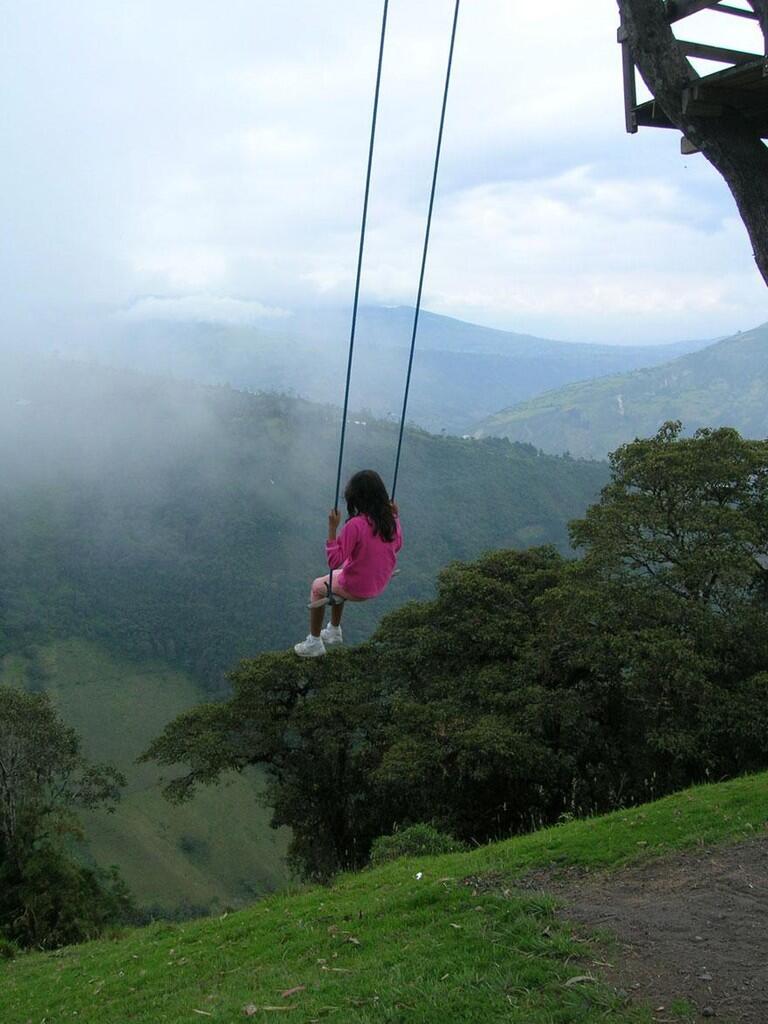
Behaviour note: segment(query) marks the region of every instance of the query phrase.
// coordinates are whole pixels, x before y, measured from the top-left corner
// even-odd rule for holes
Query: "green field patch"
[[[8,655],[3,661],[0,682],[48,691],[65,721],[79,732],[87,757],[116,764],[129,779],[124,795],[114,814],[101,811],[82,814],[88,840],[88,856],[101,867],[116,864],[140,906],[147,912],[185,915],[240,906],[287,883],[288,873],[285,864],[286,833],[269,828],[270,811],[260,802],[264,778],[256,771],[234,778],[229,785],[201,791],[187,805],[173,806],[161,796],[161,771],[154,765],[136,765],[135,760],[169,721],[201,701],[201,690],[190,677],[160,661],[134,662],[116,657],[100,645],[78,639],[52,642],[21,655]]]

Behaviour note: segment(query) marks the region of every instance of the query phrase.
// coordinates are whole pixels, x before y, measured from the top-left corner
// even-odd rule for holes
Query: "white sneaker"
[[[320,636],[326,646],[339,645],[343,643],[342,626],[334,626],[329,623],[321,632]]]
[[[319,657],[326,653],[324,644],[322,639],[309,634],[305,640],[295,645],[294,650],[297,655],[304,658]]]

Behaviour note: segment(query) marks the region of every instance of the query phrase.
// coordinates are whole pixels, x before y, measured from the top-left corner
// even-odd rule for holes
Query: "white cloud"
[[[257,297],[272,307],[351,300],[381,6],[380,0],[318,4],[307,0],[226,0],[222,5],[136,0],[129,5],[83,0],[76,10],[41,0],[29,10],[10,9],[3,30],[13,60],[0,62],[0,87],[8,98],[8,151],[16,155],[0,167],[0,196],[8,253],[0,280],[0,309],[66,306],[69,301],[124,306],[130,295]],[[615,4],[552,0],[547,5],[475,0],[462,6],[425,299],[435,309],[501,326],[569,337],[659,339],[728,330],[766,319],[765,288],[754,267],[748,240],[724,183],[701,158],[681,159],[675,132],[624,133]],[[391,3],[363,287],[368,301],[411,302],[414,297],[453,0]],[[708,15],[734,33],[753,29],[742,20]]]

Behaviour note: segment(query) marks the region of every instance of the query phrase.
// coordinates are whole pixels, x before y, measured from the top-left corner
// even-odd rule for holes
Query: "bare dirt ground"
[[[543,874],[526,878],[525,887],[542,889],[562,901],[561,915],[588,929],[609,933],[617,940],[608,963],[597,969],[601,977],[630,996],[653,1007],[656,1021],[671,1021],[670,1005],[684,998],[697,1009],[700,1020],[714,1019],[731,1024],[768,1024],[768,836],[738,844],[673,855],[615,872],[549,879]]]

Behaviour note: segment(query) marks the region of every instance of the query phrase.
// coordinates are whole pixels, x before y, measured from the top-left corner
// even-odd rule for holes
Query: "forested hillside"
[[[420,318],[409,413],[413,422],[434,432],[466,433],[482,418],[504,407],[560,385],[665,362],[683,353],[705,346],[702,340],[665,345],[641,346],[571,343],[492,329],[424,311]],[[285,390],[315,401],[338,403],[350,325],[348,310],[314,310],[296,313],[258,327],[163,319],[163,304],[145,300],[143,319],[115,318],[109,337],[100,332],[97,341],[87,349],[88,354],[109,362],[209,383],[228,383],[238,388]],[[361,310],[356,343],[353,403],[383,418],[399,413],[414,311],[406,307],[388,308],[367,307]]]
[[[241,657],[292,644],[306,633],[307,584],[323,567],[326,508],[332,501],[340,411],[270,394],[252,395],[53,360],[2,365],[0,375],[0,682],[50,694],[64,719],[78,730],[89,757],[114,761],[128,777],[128,788],[114,815],[93,811],[85,821],[92,856],[99,865],[117,864],[140,904],[168,911],[226,907],[283,882],[285,837],[267,828],[268,810],[257,805],[258,777],[239,779],[223,800],[212,790],[184,808],[170,809],[161,798],[156,767],[135,768],[134,760],[171,717],[226,687],[225,674]],[[382,600],[350,609],[345,632],[353,644],[369,635],[383,613],[413,598],[431,596],[438,570],[453,559],[473,557],[486,549],[550,542],[567,546],[566,520],[583,512],[607,479],[606,465],[538,456],[531,448],[497,440],[480,443],[408,432],[399,490],[406,540],[401,573]],[[357,414],[349,424],[349,469],[370,464],[390,475],[396,436],[391,424],[363,421]]]
[[[768,436],[768,323],[660,366],[575,384],[542,395],[502,411],[482,421],[476,431],[478,436],[500,436],[532,444],[544,451],[593,458],[604,458],[608,452],[636,437],[650,436],[667,420],[680,419],[688,433],[702,426],[733,426],[745,436],[758,438]]]
[[[190,672],[210,688],[220,687],[224,672],[241,656],[288,645],[304,635],[307,582],[323,568],[326,512],[333,496],[339,411],[271,394],[251,395],[224,388],[203,388],[88,366],[54,362],[5,369],[0,380],[0,530],[2,651],[14,651],[29,642],[71,636],[100,641],[130,657],[160,657]],[[480,443],[410,431],[407,436],[399,491],[406,541],[401,574],[382,600],[356,608],[349,618],[350,640],[365,638],[386,609],[431,593],[436,572],[450,560],[470,558],[487,549],[549,542],[567,546],[566,522],[589,504],[607,478],[606,466],[538,456],[533,449],[496,440]],[[394,425],[354,419],[349,423],[347,469],[370,465],[390,477],[396,437]]]

